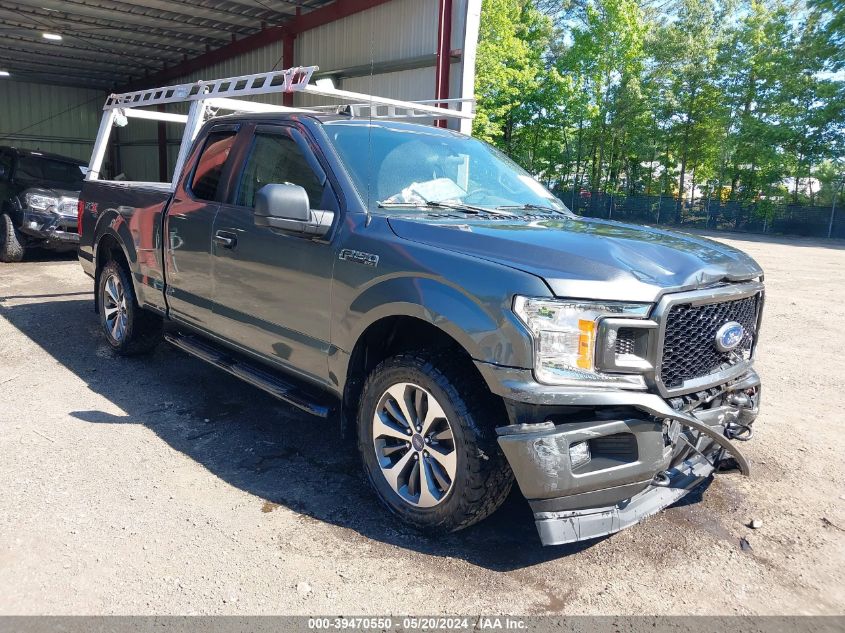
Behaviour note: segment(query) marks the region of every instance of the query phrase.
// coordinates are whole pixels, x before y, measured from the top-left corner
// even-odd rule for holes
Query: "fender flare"
[[[533,342],[527,332],[520,325],[508,306],[501,304],[483,305],[459,286],[434,277],[415,275],[411,276],[396,276],[380,280],[367,288],[357,296],[350,306],[350,312],[359,316],[351,328],[342,332],[337,346],[351,353],[365,331],[377,321],[391,317],[401,316],[417,318],[436,327],[457,342],[473,359],[503,365],[520,365],[526,362],[530,364],[533,351]],[[391,297],[392,301],[385,303],[384,297]]]
[[[133,238],[128,224],[122,216],[114,210],[110,209],[101,214],[96,221],[92,243],[93,261],[95,269],[95,309],[99,314],[99,297],[97,291],[102,264],[99,259],[102,240],[106,237],[111,237],[117,242],[128,264],[130,277],[133,283],[133,289],[137,298],[138,290],[136,277],[138,260]]]

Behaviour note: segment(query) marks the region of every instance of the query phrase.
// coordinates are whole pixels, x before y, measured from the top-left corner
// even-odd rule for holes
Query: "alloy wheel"
[[[457,469],[457,453],[452,428],[442,407],[433,395],[421,387],[412,383],[398,383],[387,389],[380,398],[373,417],[373,443],[377,459],[385,480],[402,499],[411,505],[420,508],[434,507],[443,501],[452,489]]]
[[[123,285],[118,275],[110,274],[106,279],[103,285],[104,290],[102,299],[106,328],[112,338],[118,343],[122,342],[126,334],[128,319],[126,296]]]

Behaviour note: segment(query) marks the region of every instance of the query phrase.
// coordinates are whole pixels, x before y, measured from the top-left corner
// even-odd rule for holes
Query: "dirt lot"
[[[91,304],[91,283],[71,256],[39,255],[22,264],[0,267],[0,614],[293,613],[300,614],[423,613],[648,613],[696,614],[843,613],[845,602],[845,365],[841,352],[845,347],[845,244],[730,236],[726,241],[750,252],[767,270],[768,295],[759,366],[764,382],[764,406],[753,442],[743,445],[754,466],[752,479],[722,475],[704,492],[618,535],[585,545],[541,549],[525,502],[514,494],[500,512],[485,523],[441,541],[418,537],[387,516],[366,488],[353,449],[338,436],[335,425],[306,417],[230,377],[165,345],[147,359],[114,358],[100,337]],[[764,522],[756,531],[744,526],[753,517]],[[746,537],[752,550],[740,550],[739,537]]]

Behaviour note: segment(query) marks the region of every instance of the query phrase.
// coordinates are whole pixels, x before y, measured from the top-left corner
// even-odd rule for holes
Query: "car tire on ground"
[[[480,377],[455,352],[435,354],[401,354],[385,360],[372,371],[365,384],[358,411],[358,445],[366,475],[381,501],[403,521],[426,532],[442,534],[468,527],[493,513],[507,497],[513,482],[513,474],[496,441],[495,425],[506,424],[504,407],[489,392]]]
[[[0,261],[9,263],[14,262],[20,262],[23,258],[25,250],[22,237],[14,225],[12,218],[6,213],[0,213]]]
[[[99,277],[98,300],[101,324],[106,339],[111,347],[119,354],[128,356],[146,353],[154,349],[162,339],[162,320],[159,316],[142,309],[138,306],[129,274],[121,264],[113,260],[104,265]]]

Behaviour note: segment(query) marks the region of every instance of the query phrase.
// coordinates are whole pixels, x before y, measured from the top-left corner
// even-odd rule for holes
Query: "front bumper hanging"
[[[519,487],[531,506],[543,545],[556,545],[605,536],[626,528],[678,501],[718,470],[729,468],[750,475],[750,465],[732,440],[750,439],[752,424],[759,410],[760,380],[752,370],[706,402],[699,402],[687,409],[675,409],[659,397],[639,401],[632,410],[637,415],[624,419],[593,419],[574,421],[552,415],[542,422],[505,426],[497,429],[499,443],[514,472]]]

